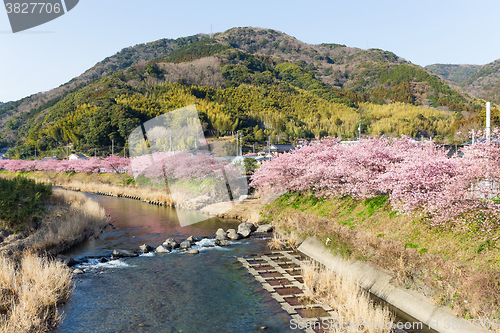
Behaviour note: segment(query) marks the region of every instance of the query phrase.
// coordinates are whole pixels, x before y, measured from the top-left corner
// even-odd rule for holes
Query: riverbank
[[[58,173],[50,171],[37,171],[17,173],[8,171],[0,171],[0,177],[5,178],[11,178],[17,175],[21,175],[27,178],[42,182],[50,183],[54,186],[59,186],[68,189],[97,194],[129,198],[143,201],[152,204],[171,207],[173,206],[173,200],[165,189],[157,189],[140,186],[136,186],[134,178],[126,174],[114,173]]]
[[[499,320],[500,311],[500,274],[498,269],[500,254],[496,241],[498,235],[490,235],[487,240],[479,233],[474,234],[451,230],[431,228],[414,216],[400,215],[392,211],[386,197],[380,197],[364,200],[356,200],[349,198],[323,200],[303,195],[285,194],[264,207],[262,213],[262,222],[271,223],[284,234],[295,234],[304,239],[312,235],[321,241],[330,252],[347,260],[360,260],[389,273],[394,284],[424,297],[437,306],[444,306],[452,310],[455,315],[464,319]]]
[[[2,293],[0,304],[0,332],[45,332],[55,327],[62,320],[57,307],[67,300],[72,290],[72,273],[65,263],[53,259],[54,256],[91,237],[97,237],[109,222],[104,210],[94,201],[82,194],[57,189],[50,192],[50,187],[23,179],[14,179],[9,182],[11,190],[6,197],[2,197],[2,207],[15,206],[12,210],[24,212],[32,211],[31,214],[6,214],[2,222],[5,229],[1,230],[0,249],[0,289]],[[47,195],[40,197],[40,190],[48,187]]]

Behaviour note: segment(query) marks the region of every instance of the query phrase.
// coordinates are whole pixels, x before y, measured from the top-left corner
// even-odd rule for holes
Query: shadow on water
[[[205,248],[198,256],[181,253],[159,254],[123,259],[96,266],[85,273],[75,277],[76,287],[70,299],[62,308],[64,312],[64,322],[53,332],[186,332],[259,332],[261,326],[267,326],[266,332],[294,332],[290,327],[290,318],[262,287],[247,272],[234,257],[268,251],[264,240],[253,239],[236,242],[227,248]],[[169,237],[180,241],[190,236],[210,236],[220,227],[226,229],[236,227],[239,222],[214,218],[186,227],[180,227],[173,209],[148,205],[131,199],[91,196],[103,206],[110,215],[115,229],[108,228],[98,239],[89,240],[65,254],[77,258],[109,254],[114,249],[133,249],[145,243],[156,247]]]

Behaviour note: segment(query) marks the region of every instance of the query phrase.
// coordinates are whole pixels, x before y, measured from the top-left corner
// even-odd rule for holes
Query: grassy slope
[[[324,242],[330,237],[329,250],[346,258],[354,258],[367,261],[392,273],[397,283],[431,298],[437,305],[447,305],[457,314],[466,318],[498,318],[500,314],[500,273],[500,251],[494,238],[500,236],[500,231],[486,240],[483,235],[449,230],[431,229],[422,219],[398,214],[392,211],[386,196],[382,196],[364,201],[357,201],[349,198],[322,200],[311,197],[286,194],[267,206],[264,211],[264,219],[271,221],[280,228],[290,232],[297,232],[305,236],[316,236]]]

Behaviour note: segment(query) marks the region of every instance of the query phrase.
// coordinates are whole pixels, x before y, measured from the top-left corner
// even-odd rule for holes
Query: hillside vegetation
[[[468,65],[446,64],[435,64],[424,67],[428,70],[449,81],[458,83],[462,83],[470,79],[473,74],[477,73],[481,69],[482,65]]]
[[[499,59],[485,65],[448,65],[438,64],[426,66],[426,69],[436,74],[442,78],[453,82],[457,84],[468,94],[498,104],[500,103],[500,59]]]
[[[103,147],[111,146],[112,142],[122,151],[129,133],[141,123],[168,111],[196,103],[206,130],[222,135],[236,131],[243,131],[245,142],[264,141],[269,135],[274,140],[289,140],[329,135],[355,138],[360,122],[363,134],[383,134],[433,137],[441,141],[453,141],[452,123],[463,118],[462,112],[477,113],[481,108],[477,101],[453,89],[437,76],[386,51],[375,49],[363,50],[336,44],[309,45],[283,33],[269,29],[251,28],[234,28],[210,38],[200,35],[172,40],[166,39],[125,49],[99,63],[81,76],[50,92],[32,96],[0,108],[0,138],[4,145],[15,146],[14,156],[26,158],[34,154],[34,149],[44,152],[69,145],[74,149],[92,152],[94,148],[105,154]]]

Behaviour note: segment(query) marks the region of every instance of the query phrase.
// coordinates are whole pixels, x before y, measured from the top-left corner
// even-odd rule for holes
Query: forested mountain
[[[363,133],[436,137],[441,140],[453,140],[452,129],[454,122],[462,118],[462,111],[476,113],[482,108],[477,101],[453,89],[435,75],[389,52],[376,49],[364,50],[336,44],[309,45],[278,31],[255,28],[235,28],[212,36],[200,35],[174,40],[162,40],[125,49],[115,55],[104,60],[77,78],[49,92],[31,96],[0,109],[0,135],[5,144],[15,144],[18,156],[27,157],[34,146],[43,151],[69,144],[81,150],[109,145],[111,140],[123,147],[129,132],[140,123],[165,112],[192,103],[197,104],[206,129],[222,134],[228,131],[240,130],[244,133],[246,141],[262,141],[269,134],[291,141],[296,138],[330,135],[340,135],[351,138],[356,136],[359,122]]]
[[[470,79],[472,75],[476,73],[481,69],[482,65],[474,65],[452,64],[433,64],[425,67],[426,69],[439,76],[447,80],[455,83],[460,84]]]
[[[116,54],[101,61],[81,75],[58,87],[47,92],[39,93],[26,97],[7,106],[0,106],[0,138],[6,142],[12,142],[17,140],[17,133],[16,128],[28,118],[30,113],[34,110],[44,110],[54,105],[65,96],[86,86],[95,80],[106,75],[129,67],[134,64],[151,60],[163,56],[176,49],[199,39],[205,36],[201,34],[193,36],[176,39],[162,39],[151,43],[141,44],[131,47],[125,48]]]
[[[500,104],[500,59],[499,59],[485,65],[448,65],[438,64],[426,66],[427,69],[445,79],[457,83],[467,94],[486,100],[491,101],[497,104]]]

